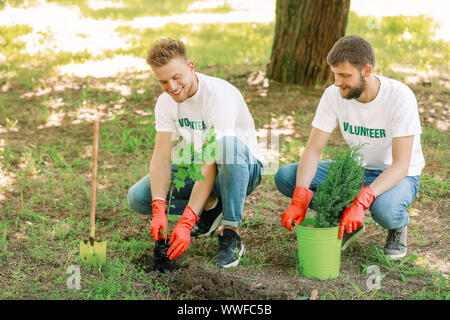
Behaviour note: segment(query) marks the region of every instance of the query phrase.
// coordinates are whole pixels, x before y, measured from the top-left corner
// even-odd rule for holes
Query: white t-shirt
[[[342,98],[339,87],[332,85],[326,89],[319,103],[312,126],[324,131],[331,133],[335,127],[339,124],[342,135],[348,145],[353,146],[364,144],[360,151],[365,169],[378,170],[386,170],[392,163],[392,138],[414,135],[413,149],[409,169],[407,175],[412,176],[420,175],[425,162],[422,152],[420,140],[421,128],[416,98],[411,89],[401,82],[384,77],[376,75],[382,84],[375,99],[367,103],[361,103],[354,99],[349,100]]]
[[[174,139],[176,140],[181,135],[185,143],[189,143],[194,142],[194,147],[197,152],[201,151],[208,131],[213,125],[216,135],[216,141],[224,136],[232,136],[236,137],[246,144],[252,154],[261,162],[265,167],[267,164],[258,144],[254,122],[243,97],[239,90],[227,81],[196,72],[199,81],[197,92],[191,97],[180,103],[175,102],[170,95],[165,92],[159,96],[155,108],[156,130],[164,132],[175,132]]]

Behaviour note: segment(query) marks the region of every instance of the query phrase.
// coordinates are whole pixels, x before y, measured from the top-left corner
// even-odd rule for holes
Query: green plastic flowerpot
[[[298,247],[298,261],[301,275],[308,278],[325,279],[330,279],[338,277],[340,273],[340,264],[342,240],[339,240],[338,235],[339,227],[325,228],[316,228],[306,227],[307,224],[315,226],[315,218],[305,218],[301,225],[296,227]]]

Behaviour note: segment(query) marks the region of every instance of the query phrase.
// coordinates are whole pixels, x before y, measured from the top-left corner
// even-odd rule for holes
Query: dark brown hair
[[[152,45],[148,52],[147,58],[147,62],[150,66],[155,67],[160,67],[166,65],[171,59],[176,58],[181,58],[186,61],[188,61],[187,53],[185,45],[182,41],[169,38],[161,38]]]
[[[335,67],[342,63],[349,62],[361,71],[364,66],[367,65],[375,66],[375,52],[370,43],[361,37],[356,35],[348,35],[350,36],[345,36],[339,39],[333,46],[327,57],[327,61],[329,65]]]

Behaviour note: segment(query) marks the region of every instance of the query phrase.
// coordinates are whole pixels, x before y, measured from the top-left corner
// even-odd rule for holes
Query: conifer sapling
[[[325,182],[319,186],[312,202],[312,206],[317,213],[315,228],[322,228],[335,227],[339,225],[344,210],[348,207],[358,194],[360,190],[363,186],[365,181],[364,170],[359,153],[360,146],[347,149],[341,150],[331,164],[329,168]]]

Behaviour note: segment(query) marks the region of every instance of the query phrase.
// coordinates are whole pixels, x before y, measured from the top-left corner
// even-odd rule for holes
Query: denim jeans
[[[225,225],[233,227],[240,227],[242,223],[242,213],[246,196],[253,192],[260,183],[262,175],[262,164],[251,153],[248,148],[242,141],[235,137],[231,136],[225,136],[218,140],[220,145],[219,158],[216,162],[218,172],[211,192],[210,197],[222,197],[223,215],[221,225]],[[130,188],[127,199],[130,207],[135,211],[141,214],[152,214],[152,209],[151,204],[152,200],[151,195],[150,177],[147,175]],[[170,209],[169,213],[181,215],[188,203],[195,182],[188,177],[185,181],[185,186],[178,191],[174,187],[171,203],[175,207]],[[172,165],[172,177],[178,171],[176,167]],[[166,200],[169,201],[169,193]]]
[[[370,210],[373,220],[386,229],[397,229],[409,225],[409,216],[407,212],[408,207],[416,197],[419,188],[420,176],[407,176],[392,188],[377,196],[375,200],[371,205]],[[296,176],[298,163],[283,166],[277,172],[275,178],[276,185],[279,191],[286,196],[292,197],[296,184]],[[332,160],[319,161],[315,176],[309,188],[315,193],[319,185],[325,181],[330,164]],[[365,185],[369,185],[384,171],[378,170],[371,170],[365,169]],[[312,200],[309,208],[314,209],[312,205]]]

